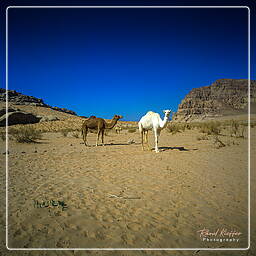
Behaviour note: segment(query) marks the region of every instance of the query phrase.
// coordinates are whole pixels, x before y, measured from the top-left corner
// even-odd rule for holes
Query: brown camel
[[[82,126],[82,132],[84,143],[87,147],[86,139],[88,131],[88,129],[93,130],[97,130],[96,146],[98,146],[98,140],[101,133],[102,143],[104,146],[104,133],[105,129],[111,129],[114,127],[118,120],[122,118],[122,116],[116,115],[112,118],[112,119],[110,123],[106,122],[105,120],[101,118],[95,117],[94,116],[90,118],[85,120]]]

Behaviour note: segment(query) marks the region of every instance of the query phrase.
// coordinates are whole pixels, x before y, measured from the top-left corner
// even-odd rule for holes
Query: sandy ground
[[[130,133],[123,131],[119,134],[111,133],[105,137],[106,146],[83,146],[81,138],[65,137],[59,133],[46,133],[40,143],[32,144],[19,144],[10,140],[8,160],[9,171],[8,238],[10,248],[156,248],[246,248],[248,244],[248,209],[247,205],[248,185],[248,139],[234,139],[229,147],[216,148],[212,140],[197,140],[199,134],[195,129],[173,135],[163,130],[159,145],[163,152],[158,153],[141,150],[139,133]],[[171,255],[255,255],[255,228],[251,228],[253,245],[249,251],[171,251],[39,251],[6,251],[4,243],[5,230],[1,230],[2,244],[1,242],[2,255]],[[205,228],[212,232],[219,230],[235,231],[243,233],[234,237],[239,238],[239,242],[203,242],[198,231]],[[55,206],[39,208],[35,200],[42,203],[49,200],[62,201],[68,206],[64,209],[60,206]],[[5,225],[4,199],[6,195],[1,191],[2,212],[1,227]],[[1,166],[5,165],[5,156],[4,142],[1,142]],[[255,152],[255,128],[252,128],[252,153]],[[89,145],[95,145],[95,134],[88,134]],[[5,180],[4,169],[1,173],[1,182]],[[255,184],[255,174],[253,173],[251,183]],[[251,192],[255,196],[255,185],[253,185]],[[150,142],[153,147],[153,137],[150,133]],[[255,172],[255,159],[253,159],[252,168]],[[255,199],[253,195],[252,204],[255,210]],[[134,140],[135,144],[128,144],[128,140]],[[224,142],[231,138],[222,137]],[[251,227],[256,227],[253,219]]]

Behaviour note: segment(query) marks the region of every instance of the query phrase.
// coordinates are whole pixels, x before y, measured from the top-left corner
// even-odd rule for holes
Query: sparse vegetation
[[[222,141],[220,140],[218,136],[214,136],[214,144],[216,148],[226,147],[225,146],[227,145]]]
[[[0,135],[1,140],[5,141],[6,139],[6,133],[5,132],[1,132]]]
[[[169,123],[167,127],[167,131],[173,134],[175,134],[182,131],[185,131],[186,127],[187,124],[185,123]]]
[[[128,129],[129,134],[130,133],[132,133],[136,132],[136,128],[132,128]]]
[[[244,125],[240,125],[238,121],[232,120],[231,119],[230,126],[230,136],[232,137],[241,138],[245,138],[244,134],[245,132],[245,127]]]
[[[11,136],[11,138],[14,138],[16,142],[23,143],[30,143],[37,142],[35,141],[42,138],[42,133],[38,130],[32,127],[26,126],[23,127],[15,128],[11,128],[9,129],[9,133]]]
[[[63,136],[66,137],[67,137],[67,136],[70,131],[70,129],[63,129],[60,131]]]
[[[197,140],[200,140],[198,141],[203,140],[209,140],[209,137],[206,135],[199,135],[198,137],[197,135]]]
[[[209,135],[220,135],[221,130],[221,126],[220,122],[214,121],[210,121],[212,122],[207,122],[201,123],[201,126],[199,126],[199,131],[203,133],[205,133]]]
[[[73,136],[71,137],[78,138],[79,138],[79,133],[80,135],[79,131],[73,131],[71,135]]]

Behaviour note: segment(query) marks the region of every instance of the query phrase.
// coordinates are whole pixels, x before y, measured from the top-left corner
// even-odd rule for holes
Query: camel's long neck
[[[115,125],[117,122],[117,120],[116,119],[112,119],[110,123],[106,123],[106,128],[108,129],[112,129]]]
[[[169,116],[165,115],[164,119],[160,121],[160,127],[161,129],[165,128],[168,122]]]

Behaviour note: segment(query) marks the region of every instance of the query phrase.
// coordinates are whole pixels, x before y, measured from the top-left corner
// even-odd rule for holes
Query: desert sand
[[[226,147],[217,148],[213,142],[213,138],[206,140],[198,140],[199,130],[190,130],[172,135],[165,130],[161,133],[159,145],[161,152],[157,154],[152,151],[142,151],[138,131],[132,133],[124,129],[119,135],[112,131],[105,138],[106,145],[95,147],[95,134],[91,133],[87,136],[90,147],[84,147],[81,136],[74,138],[69,134],[66,138],[60,133],[44,133],[42,140],[28,144],[9,141],[8,168],[9,179],[8,186],[8,239],[10,248],[247,248],[248,241],[248,138],[233,138]],[[106,255],[166,255],[174,252],[166,251],[63,251],[23,252],[17,251],[7,252],[2,241],[3,254],[20,255],[85,255],[89,254]],[[207,229],[211,232],[240,232],[241,234],[233,236],[237,241],[202,241],[199,230]],[[233,255],[253,255],[255,248],[252,247],[250,251],[229,251],[222,254],[224,251],[176,251],[174,255]],[[0,165],[5,166],[5,142],[1,141]],[[252,128],[251,151],[255,153],[255,128]],[[1,225],[5,224],[4,206],[2,209]],[[150,143],[153,149],[153,136],[150,132]],[[3,169],[0,180],[4,182],[5,174]],[[223,136],[222,140],[227,143],[230,138]],[[2,190],[1,196],[3,200],[5,195]],[[255,228],[251,233],[255,238]],[[253,175],[251,183],[256,179]],[[129,144],[132,140],[136,143]],[[226,234],[221,238],[227,238]]]

